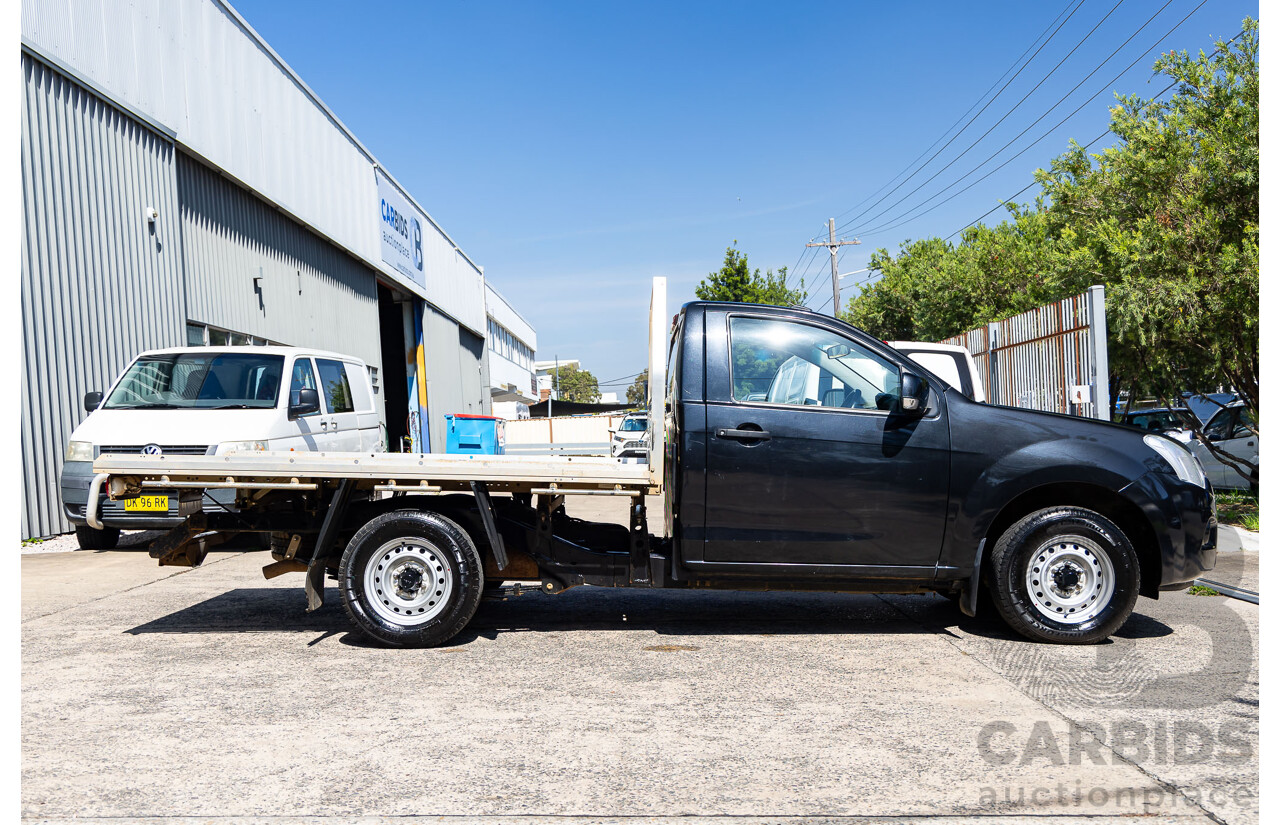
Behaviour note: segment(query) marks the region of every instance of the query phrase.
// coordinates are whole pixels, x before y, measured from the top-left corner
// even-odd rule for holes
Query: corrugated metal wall
[[[105,94],[172,131],[180,145],[288,212],[387,277],[428,300],[482,336],[486,328],[482,274],[430,219],[423,227],[427,286],[421,289],[382,261],[375,158],[229,4],[216,0],[22,0],[21,33],[25,44],[101,88]],[[399,82],[392,61],[388,83]]]
[[[1089,292],[1058,301],[947,339],[939,343],[962,345],[970,351],[983,381],[988,402],[992,403],[1110,420],[1105,322],[1104,288],[1095,285]],[[1072,387],[1090,387],[1090,398],[1083,403],[1072,403]]]
[[[446,435],[444,415],[449,414],[488,414],[491,409],[484,358],[484,341],[428,305],[424,305],[422,317],[424,357],[428,379],[429,433],[431,452],[444,452]]]
[[[189,319],[294,345],[318,347],[360,357],[373,367],[382,368],[375,274],[371,269],[208,167],[180,152],[176,161],[187,285],[187,311]]]
[[[81,401],[85,392],[103,389],[139,350],[183,344],[184,292],[173,144],[24,53],[21,128],[23,219],[21,289],[24,360],[22,379],[22,456],[25,496],[22,519],[23,536],[40,536],[70,530],[60,511],[58,480],[69,434],[85,415]],[[153,232],[144,215],[148,205],[160,213]]]

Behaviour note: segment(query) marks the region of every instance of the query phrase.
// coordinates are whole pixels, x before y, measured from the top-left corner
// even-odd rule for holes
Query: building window
[[[258,346],[281,345],[269,339],[222,329],[194,322],[187,322],[187,346]]]

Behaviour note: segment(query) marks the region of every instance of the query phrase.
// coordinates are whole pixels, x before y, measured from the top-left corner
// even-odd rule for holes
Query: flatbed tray
[[[94,472],[156,480],[163,476],[175,480],[219,482],[229,477],[246,480],[335,479],[347,478],[376,481],[449,482],[470,482],[595,488],[649,489],[655,486],[649,465],[621,463],[609,457],[573,456],[473,455],[330,452],[236,452],[215,456],[103,454],[94,461]]]

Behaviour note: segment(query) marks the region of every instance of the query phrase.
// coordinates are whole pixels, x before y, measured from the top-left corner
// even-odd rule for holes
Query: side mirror
[[[318,390],[309,388],[305,388],[298,391],[298,398],[297,403],[290,404],[288,411],[289,420],[320,411]]]
[[[912,372],[904,371],[901,376],[901,396],[900,407],[902,411],[908,413],[921,414],[926,411],[929,394],[929,387],[926,380]]]
[[[103,393],[95,391],[85,394],[83,401],[85,411],[90,412],[94,411],[101,405],[103,398]]]

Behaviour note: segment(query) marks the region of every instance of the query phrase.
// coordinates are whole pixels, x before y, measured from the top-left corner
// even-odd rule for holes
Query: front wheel
[[[1108,637],[1123,625],[1135,606],[1140,587],[1140,569],[1132,543],[1114,523],[1095,511],[1073,507],[1058,507],[1036,511],[1011,526],[998,540],[991,557],[992,593],[998,612],[1010,627],[1026,637],[1039,641],[1075,644],[1095,643]]]
[[[455,522],[436,513],[405,509],[377,516],[357,531],[345,549],[339,565],[338,578],[342,600],[350,618],[365,634],[384,644],[399,647],[428,647],[441,645],[460,632],[477,610],[484,584],[482,560],[471,537]]]

